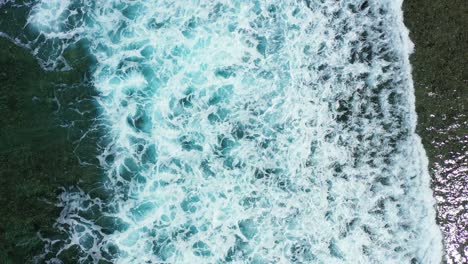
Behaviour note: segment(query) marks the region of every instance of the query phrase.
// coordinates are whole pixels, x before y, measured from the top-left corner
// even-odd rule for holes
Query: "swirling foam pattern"
[[[96,60],[93,70],[93,82],[100,95],[97,99],[109,137],[99,158],[106,171],[106,187],[114,198],[109,202],[93,199],[81,191],[72,191],[62,194],[63,211],[56,225],[69,234],[66,240],[43,239],[47,244],[45,252],[36,259],[60,264],[60,254],[71,247],[77,248],[81,263],[97,263],[104,260],[117,263],[439,263],[442,255],[440,231],[436,225],[425,154],[415,130],[414,98],[408,58],[411,47],[400,9],[401,1],[323,0],[290,1],[254,0],[131,1],[115,0],[79,1],[43,0],[32,8],[28,22],[53,44],[54,52],[42,60],[45,67],[67,66],[60,54],[68,45],[82,39],[88,40],[90,53]],[[91,217],[96,210],[105,215],[97,219]]]

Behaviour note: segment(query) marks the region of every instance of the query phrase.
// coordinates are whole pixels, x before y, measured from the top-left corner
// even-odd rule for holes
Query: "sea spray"
[[[58,241],[43,237],[47,249],[35,260],[60,264],[62,253],[75,248],[82,264],[101,260],[124,263],[439,263],[442,255],[440,231],[436,225],[426,160],[419,138],[414,132],[416,121],[413,90],[408,57],[412,48],[402,21],[400,2],[340,1],[185,1],[43,1],[33,6],[28,22],[45,41],[33,40],[30,44],[44,67],[70,69],[62,54],[66,47],[84,38],[89,44],[89,52],[96,60],[91,77],[99,95],[96,99],[102,112],[101,125],[106,127],[108,138],[98,159],[105,170],[105,186],[114,198],[105,202],[80,191],[63,192],[60,205],[64,208],[56,226],[68,234],[68,239]]]

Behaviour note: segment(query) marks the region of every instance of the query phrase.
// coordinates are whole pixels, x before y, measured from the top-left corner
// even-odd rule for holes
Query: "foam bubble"
[[[114,198],[108,203],[94,199],[79,191],[66,191],[61,198],[64,210],[56,225],[70,235],[54,249],[54,241],[44,239],[49,245],[42,258],[52,263],[70,246],[79,246],[80,262],[97,262],[101,259],[124,263],[438,263],[442,254],[440,231],[436,225],[424,151],[414,129],[416,120],[408,54],[412,48],[402,21],[400,2],[343,1],[286,1],[280,5],[272,1],[191,1],[182,3],[170,1],[103,1],[92,5],[87,2],[43,1],[34,7],[29,21],[49,39],[87,38],[91,44],[89,52],[97,59],[92,79],[101,96],[97,98],[111,140],[99,158],[106,171],[106,186]],[[62,26],[63,17],[86,7],[87,16],[73,27]],[[92,218],[93,209],[105,213],[106,220]]]

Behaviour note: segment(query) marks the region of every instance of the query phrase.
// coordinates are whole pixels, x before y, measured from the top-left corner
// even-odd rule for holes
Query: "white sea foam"
[[[120,263],[439,263],[442,255],[440,232],[436,224],[425,155],[415,131],[414,98],[408,58],[412,46],[402,20],[401,1],[271,1],[115,1],[43,1],[34,8],[29,20],[45,37],[68,45],[70,39],[89,39],[91,53],[97,60],[93,75],[95,87],[101,93],[97,99],[111,140],[98,157],[106,171],[106,186],[113,195],[111,202],[92,199],[81,191],[67,191],[62,198],[64,210],[56,225],[70,235],[64,242],[43,238],[48,244],[46,252],[37,258],[53,263],[60,262],[60,253],[74,245],[80,247],[80,260],[84,263],[105,259]],[[87,17],[71,26],[63,24],[64,18],[77,13],[78,8]],[[96,210],[105,216],[98,219],[91,217]]]

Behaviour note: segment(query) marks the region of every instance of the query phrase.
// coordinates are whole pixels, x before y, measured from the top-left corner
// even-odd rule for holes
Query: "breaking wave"
[[[46,244],[44,253],[35,260],[61,264],[61,254],[74,247],[81,263],[97,263],[104,260],[117,263],[440,263],[442,256],[441,234],[435,223],[435,210],[430,188],[426,157],[415,129],[416,120],[413,90],[408,57],[413,48],[402,20],[401,1],[324,0],[288,1],[257,0],[205,1],[44,0],[34,4],[27,20],[39,37],[21,45],[28,46],[46,69],[71,69],[63,57],[65,48],[85,40],[89,52],[95,60],[92,70],[93,83],[99,94],[95,101],[102,112],[100,125],[105,127],[108,138],[98,158],[105,171],[105,186],[113,199],[103,201],[75,188],[60,195],[62,211],[56,226],[68,235],[66,239],[41,238]]]

